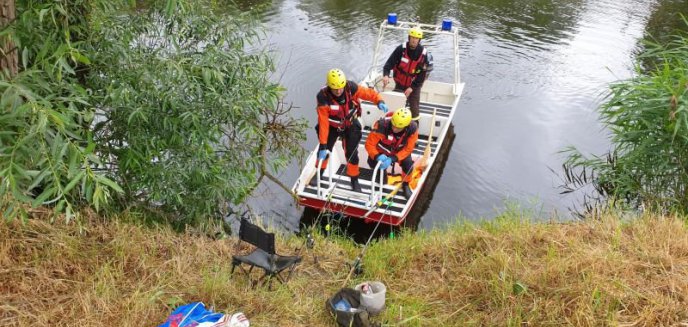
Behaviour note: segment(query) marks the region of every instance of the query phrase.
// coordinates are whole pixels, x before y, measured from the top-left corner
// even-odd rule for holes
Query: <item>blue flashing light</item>
[[[450,31],[452,27],[452,21],[449,19],[443,19],[442,24],[442,30],[445,31]]]
[[[387,20],[388,24],[392,25],[396,25],[397,21],[397,14],[395,13],[388,13],[387,18]]]

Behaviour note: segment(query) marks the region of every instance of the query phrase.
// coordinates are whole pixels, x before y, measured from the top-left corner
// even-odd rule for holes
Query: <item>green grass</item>
[[[366,280],[380,280],[387,286],[386,310],[373,319],[385,326],[444,326],[487,325],[491,326],[550,325],[600,326],[611,325],[680,325],[688,322],[688,235],[684,218],[647,216],[621,220],[617,214],[606,214],[598,220],[561,223],[528,221],[522,214],[509,213],[494,221],[475,224],[456,222],[441,230],[401,233],[397,238],[374,241],[364,259],[364,275],[350,280],[350,287]],[[360,247],[341,237],[316,234],[316,247],[312,250],[302,249],[303,260],[286,286],[252,289],[246,279],[238,274],[230,275],[231,255],[235,253],[236,239],[214,240],[191,233],[181,234],[164,227],[143,227],[132,223],[83,221],[81,225],[50,224],[38,218],[24,223],[0,223],[0,325],[37,326],[111,326],[158,325],[177,305],[199,300],[225,313],[244,312],[254,326],[333,326],[334,322],[324,309],[324,301],[341,287],[348,273],[347,265],[360,252]],[[303,238],[279,238],[278,253],[292,254],[303,246]]]

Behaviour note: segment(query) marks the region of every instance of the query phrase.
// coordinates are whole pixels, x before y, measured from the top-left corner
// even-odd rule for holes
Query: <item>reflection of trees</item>
[[[688,1],[682,0],[664,0],[657,2],[650,16],[645,31],[645,36],[653,39],[662,43],[666,43],[667,40],[678,31],[688,31],[688,28],[681,18],[681,14],[685,15],[688,14]]]
[[[445,1],[429,0],[420,0],[416,2],[419,5],[415,8],[415,16],[419,22],[426,23],[441,23],[442,18],[450,18],[448,17],[443,17],[443,10],[446,6]]]
[[[256,11],[261,12],[269,8],[272,2],[271,0],[233,0],[229,3],[233,4],[242,11],[248,11],[252,10]]]
[[[489,27],[489,33],[494,33],[495,37],[512,41],[532,43],[553,43],[568,37],[570,31],[574,29],[578,21],[579,14],[585,7],[585,0],[531,0],[521,1],[499,0],[469,0],[460,4],[461,20],[463,26]]]
[[[298,7],[307,13],[310,19],[315,22],[328,24],[343,38],[347,38],[352,34],[351,31],[359,28],[369,29],[372,31],[377,29],[377,24],[386,17],[388,12],[397,12],[401,20],[407,20],[410,15],[406,14],[411,11],[414,2],[406,2],[395,4],[391,1],[380,1],[364,0],[353,2],[346,0],[302,0]]]
[[[675,34],[688,31],[688,26],[680,15],[688,13],[688,3],[684,0],[663,0],[656,3],[653,7],[645,28],[645,32],[644,39],[648,39],[661,44],[666,45]],[[662,58],[643,57],[641,64],[645,69],[649,70],[654,68],[654,64]],[[639,52],[643,51],[644,47],[642,43],[644,40],[639,40],[640,44],[638,48]]]
[[[566,37],[575,26],[580,12],[584,7],[585,0],[522,0],[518,1],[508,0],[420,0],[413,2],[397,2],[389,0],[361,0],[354,3],[343,0],[302,0],[298,8],[304,10],[312,21],[329,25],[345,39],[353,29],[364,28],[376,29],[376,25],[369,22],[378,22],[386,17],[387,12],[396,12],[401,20],[417,21],[424,23],[440,23],[442,18],[446,17],[460,22],[461,26],[480,28],[485,25],[498,38],[514,41],[533,43],[552,43]]]

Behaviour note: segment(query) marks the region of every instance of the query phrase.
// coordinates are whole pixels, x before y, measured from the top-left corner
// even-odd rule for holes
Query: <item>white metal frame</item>
[[[435,25],[410,22],[398,22],[393,25],[384,20],[380,25],[377,41],[370,70],[369,69],[368,76],[372,76],[376,72],[381,71],[383,64],[378,64],[378,56],[383,43],[385,30],[409,30],[415,27],[419,28],[425,33],[443,35],[448,35],[453,37],[454,64],[454,94],[459,95],[461,90],[457,87],[461,84],[460,73],[459,50],[459,38],[458,27],[454,26],[448,31],[442,30],[441,25]]]
[[[458,27],[454,26],[448,31],[441,30],[441,25],[435,25],[407,22],[398,22],[392,26],[386,20],[381,23],[373,56],[373,61],[369,71],[363,82],[369,85],[375,85],[381,78],[383,63],[377,63],[384,42],[385,32],[392,30],[408,30],[415,27],[420,28],[424,33],[451,36],[453,40],[454,60],[453,84],[451,88],[454,98],[451,104],[452,110],[445,123],[437,136],[437,148],[431,152],[428,164],[430,167],[434,164],[436,153],[442,146],[445,137],[456,110],[464,85],[461,81],[459,61],[459,40]],[[384,209],[377,205],[384,197],[384,178],[378,167],[380,162],[373,168],[374,172],[371,182],[371,193],[364,195],[337,188],[333,184],[332,167],[335,156],[339,159],[339,154],[332,150],[329,154],[331,161],[328,167],[329,187],[323,189],[320,184],[321,177],[319,173],[321,166],[312,161],[317,159],[311,156],[317,156],[317,146],[307,161],[307,165],[317,166],[314,178],[318,181],[316,188],[316,197],[321,199],[329,199],[333,202],[343,205],[347,205],[348,201],[355,201],[363,204],[362,207],[369,210],[384,213]],[[407,202],[399,215],[405,216],[411,208]],[[423,185],[428,175],[424,173],[419,181],[419,185]],[[306,188],[306,184],[300,186],[298,181],[293,190]],[[347,200],[331,199],[335,194]],[[303,171],[300,180],[307,184]],[[432,148],[432,140],[426,145]],[[308,195],[299,193],[300,196]],[[362,106],[367,105],[362,102]],[[372,109],[377,112],[376,108]]]

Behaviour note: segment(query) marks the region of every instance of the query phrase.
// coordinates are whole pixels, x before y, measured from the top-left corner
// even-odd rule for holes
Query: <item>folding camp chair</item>
[[[272,278],[274,277],[283,284],[289,280],[294,269],[298,263],[302,260],[301,256],[283,256],[276,254],[275,247],[275,237],[274,233],[268,233],[259,227],[249,222],[246,218],[242,218],[239,231],[239,244],[243,241],[251,244],[256,247],[249,255],[232,255],[232,275],[237,265],[246,274],[249,280],[251,271],[255,267],[262,268],[265,272],[263,276],[257,281],[257,284],[267,277],[268,289],[271,287]],[[288,269],[288,273],[286,278],[282,277],[281,273]],[[251,266],[247,271],[242,264]]]

